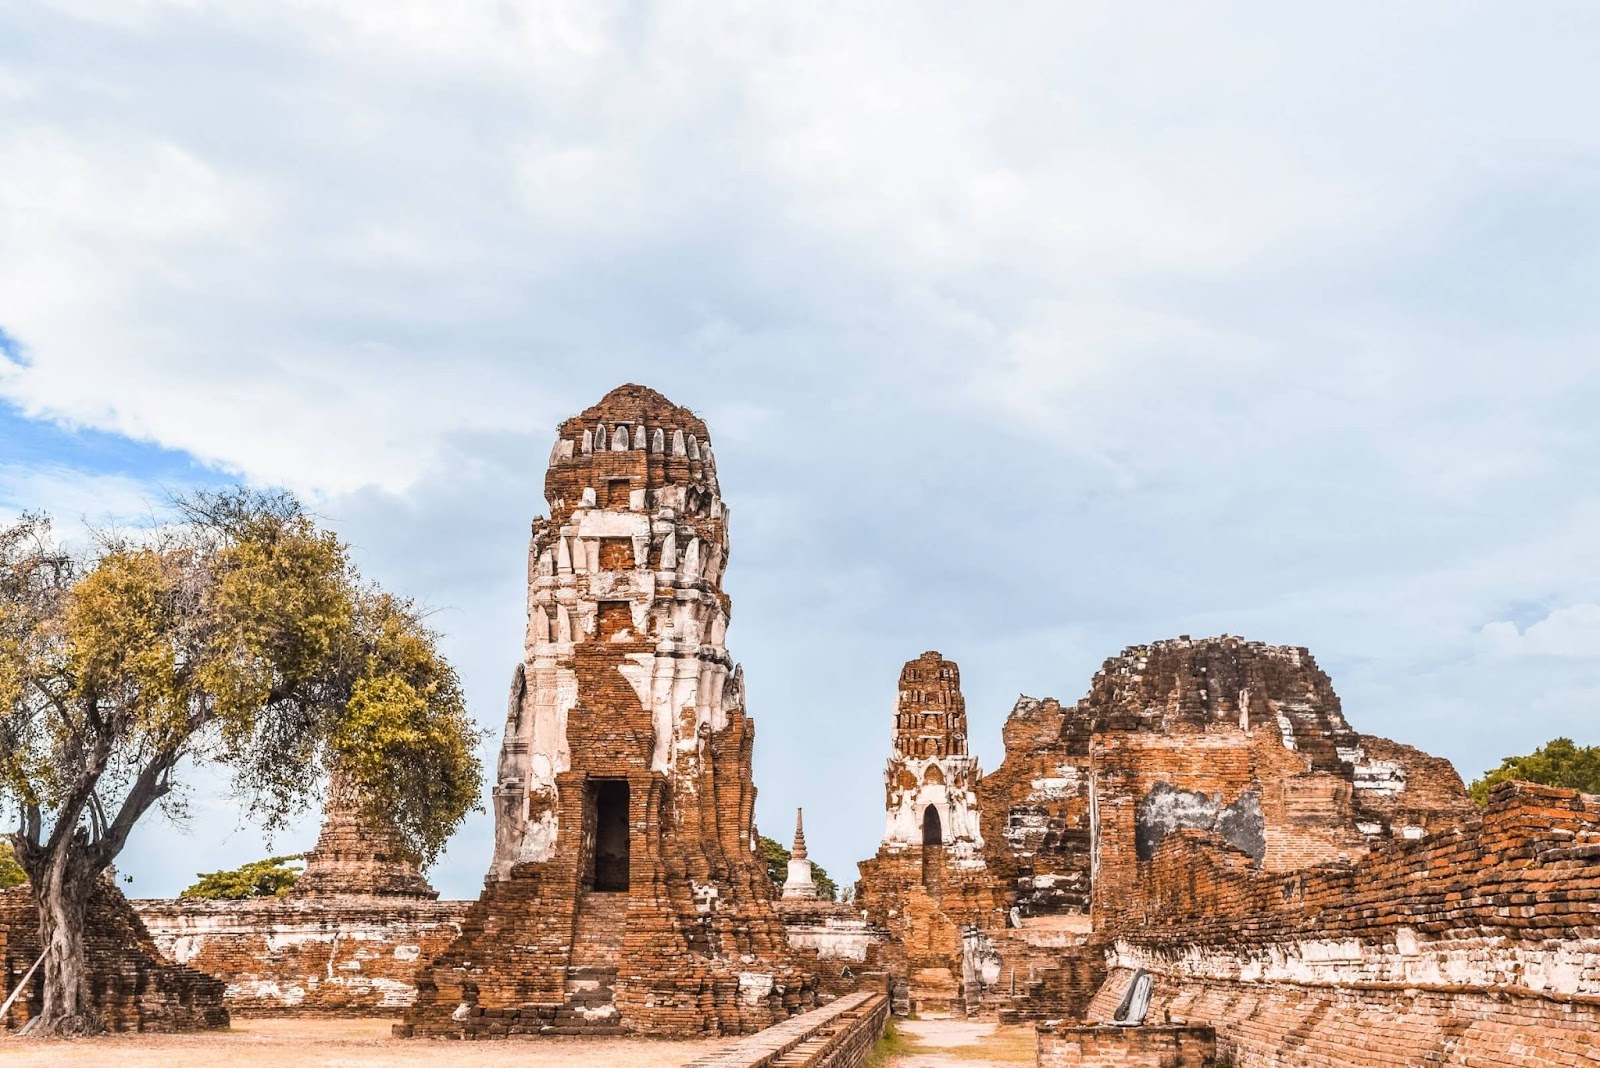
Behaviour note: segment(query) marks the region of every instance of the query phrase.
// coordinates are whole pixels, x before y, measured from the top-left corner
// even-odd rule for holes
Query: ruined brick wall
[[[1109,905],[1122,900],[1163,836],[1196,826],[1217,830],[1267,870],[1290,870],[1331,860],[1359,858],[1374,841],[1422,834],[1468,817],[1473,806],[1449,763],[1384,739],[1360,735],[1346,721],[1330,682],[1304,649],[1273,647],[1226,636],[1196,641],[1185,638],[1132,647],[1107,661],[1084,698],[1069,708],[1052,699],[1020,698],[1004,726],[1005,761],[978,786],[986,861],[1016,920],[1085,912],[1095,899]]]
[[[743,677],[724,644],[731,603],[721,584],[728,554],[728,521],[705,423],[653,391],[630,384],[560,426],[545,484],[551,517],[535,521],[528,559],[528,619],[524,656],[514,675],[494,793],[496,846],[484,895],[463,919],[463,935],[419,977],[419,1002],[406,1018],[413,1033],[485,1035],[585,1031],[686,1035],[747,1032],[769,1025],[810,1001],[813,980],[794,966],[763,863],[754,853],[753,723],[745,711]]]
[[[132,902],[164,958],[214,976],[225,983],[224,1003],[237,1016],[311,1015],[350,1016],[396,1016],[415,1000],[417,969],[456,939],[469,902],[352,894],[339,897],[260,899],[239,901],[143,900]]]
[[[804,971],[815,976],[819,998],[840,996],[864,989],[888,990],[892,984],[899,958],[887,930],[867,922],[853,904],[820,901],[815,898],[781,898],[774,903],[784,927],[787,944]]]
[[[1210,1027],[1158,1025],[1135,1027],[1041,1025],[1037,1030],[1036,1065],[1040,1068],[1211,1068],[1215,1064],[1217,1043],[1214,1030]]]
[[[103,882],[96,888],[89,907],[85,941],[91,999],[109,1031],[189,1031],[228,1026],[229,1015],[224,1005],[222,982],[208,975],[164,959],[137,914],[116,887]],[[37,912],[30,887],[25,885],[0,893],[0,984],[9,994],[40,955]],[[0,1027],[17,1028],[41,1010],[43,1002],[43,970],[39,969]]]
[[[1020,698],[1004,726],[1005,760],[994,772],[974,778],[983,862],[951,880],[950,864],[926,863],[905,828],[894,834],[917,771],[899,757],[902,748],[941,750],[939,737],[903,736],[907,723],[905,688],[922,684],[942,661],[928,654],[906,666],[890,778],[890,831],[877,857],[863,864],[857,898],[906,953],[908,974],[931,976],[962,940],[961,1004],[1012,1017],[1051,1018],[1079,1013],[1104,974],[1102,935],[1118,931],[1142,896],[1145,869],[1166,838],[1204,831],[1263,871],[1291,871],[1331,861],[1360,859],[1375,844],[1459,824],[1475,811],[1451,765],[1403,745],[1359,734],[1347,723],[1331,683],[1304,649],[1268,646],[1225,636],[1195,641],[1185,638],[1129,648],[1106,662],[1084,698],[1069,708],[1052,699]]]
[[[1417,839],[1390,839],[1356,863],[1320,866],[1290,874],[1263,872],[1208,832],[1186,831],[1165,842],[1147,867],[1135,907],[1126,912],[1110,956],[1119,973],[1089,1012],[1102,1019],[1130,969],[1143,967],[1156,978],[1152,1014],[1216,1026],[1221,1052],[1243,1068],[1289,1064],[1311,1068],[1400,1064],[1576,1065],[1600,1062],[1600,797],[1511,783],[1496,792],[1487,811],[1463,826]]]
[[[1005,761],[982,778],[978,791],[986,860],[996,882],[1006,888],[1021,917],[1087,913],[1090,893],[1090,718],[1083,709],[1062,707],[1058,700],[1020,697],[1003,726]]]
[[[1181,639],[1134,647],[1106,662],[1080,706],[1091,719],[1092,903],[1097,927],[1114,926],[1118,912],[1138,896],[1141,864],[1148,862],[1168,834],[1184,829],[1211,830],[1266,871],[1291,871],[1308,865],[1359,858],[1374,844],[1459,824],[1475,811],[1460,780],[1448,764],[1396,743],[1360,735],[1348,724],[1328,678],[1305,649],[1269,646],[1226,636],[1196,641]]]

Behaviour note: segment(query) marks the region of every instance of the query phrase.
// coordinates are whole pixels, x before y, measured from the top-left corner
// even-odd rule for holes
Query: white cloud
[[[1480,640],[1492,655],[1504,657],[1533,656],[1548,657],[1600,658],[1600,604],[1586,603],[1556,609],[1543,618],[1521,629],[1511,621],[1496,621],[1485,625],[1480,632]]]
[[[16,519],[24,510],[49,514],[59,537],[81,544],[92,530],[115,528],[122,525],[145,525],[154,518],[153,509],[159,509],[164,496],[162,488],[140,479],[118,475],[90,475],[66,466],[0,463],[0,522]]]
[[[559,3],[71,3],[0,15],[0,327],[24,345],[26,362],[0,362],[0,395],[33,415],[156,442],[243,477],[305,492],[358,547],[375,578],[434,602],[483,723],[496,728],[518,629],[522,540],[536,511],[552,426],[623,379],[646,381],[710,418],[734,524],[732,648],[749,664],[764,814],[806,803],[821,857],[837,874],[874,846],[878,773],[899,660],[935,646],[963,662],[975,730],[994,764],[999,718],[1018,689],[1075,698],[1099,660],[1127,642],[1220,629],[1313,646],[1360,726],[1444,752],[1470,771],[1565,731],[1598,688],[1579,607],[1596,605],[1600,382],[1592,288],[1600,254],[1591,5],[1516,9],[1420,3],[1378,12],[1297,5],[766,5]],[[97,482],[11,456],[0,470],[0,505],[49,503],[62,515],[131,505],[147,488],[137,472]],[[797,648],[833,656],[830,708],[809,707],[789,675]],[[441,881],[467,893],[482,871],[466,845]],[[1523,604],[1573,606],[1521,630]]]

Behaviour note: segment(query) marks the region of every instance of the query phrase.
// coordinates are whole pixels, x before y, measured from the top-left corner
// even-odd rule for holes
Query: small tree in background
[[[295,884],[304,870],[303,854],[270,857],[246,864],[235,869],[199,874],[197,881],[182,891],[178,897],[190,899],[235,900],[266,897],[284,897]]]
[[[8,841],[0,840],[0,890],[8,889],[21,885],[27,881],[27,875],[15,861],[13,849]]]
[[[761,835],[758,840],[760,849],[769,877],[776,886],[781,888],[787,880],[787,865],[791,857],[791,851],[775,840]],[[812,862],[812,878],[818,892],[819,899],[831,902],[838,900],[839,887],[820,864]]]
[[[1470,792],[1479,805],[1486,804],[1490,790],[1501,782],[1522,781],[1574,789],[1589,793],[1600,793],[1600,746],[1578,746],[1569,738],[1556,738],[1528,755],[1505,758],[1500,765],[1471,784]]]
[[[181,500],[174,521],[137,538],[104,534],[90,552],[72,555],[54,541],[48,518],[31,514],[0,530],[0,806],[14,805],[21,827],[9,836],[34,892],[45,956],[43,1008],[31,1027],[38,1033],[70,1033],[100,1026],[89,992],[83,937],[91,890],[121,851],[136,823],[155,805],[180,815],[183,773],[205,763],[229,771],[238,797],[269,833],[309,807],[332,766],[351,777],[372,814],[392,825],[420,863],[430,864],[477,799],[481,769],[457,678],[412,604],[362,583],[338,538],[318,527],[293,498],[239,489]]]

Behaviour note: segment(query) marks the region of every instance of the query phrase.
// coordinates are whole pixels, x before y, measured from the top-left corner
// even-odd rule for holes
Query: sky
[[[172,491],[237,482],[292,489],[351,543],[363,573],[428,605],[493,754],[522,634],[526,541],[556,423],[625,381],[648,384],[707,419],[732,520],[730,649],[746,666],[761,830],[786,841],[802,804],[812,856],[845,882],[878,845],[897,674],[903,661],[934,648],[961,664],[974,750],[993,769],[1004,719],[1019,693],[1076,701],[1103,660],[1135,642],[1221,632],[1312,649],[1355,727],[1449,757],[1467,778],[1560,734],[1600,744],[1600,123],[1600,8],[1590,3],[705,4],[0,0],[0,517],[45,508],[67,529],[155,515]],[[193,773],[187,820],[147,819],[118,863],[134,897],[174,894],[201,872],[312,844],[315,814],[268,844],[216,775]],[[476,814],[431,874],[445,896],[475,896],[492,851],[489,817]]]

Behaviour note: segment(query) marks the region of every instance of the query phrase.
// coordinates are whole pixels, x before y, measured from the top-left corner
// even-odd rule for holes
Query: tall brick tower
[[[885,847],[927,846],[944,848],[952,858],[981,865],[983,843],[979,827],[976,786],[981,774],[976,758],[968,755],[966,714],[958,666],[932,650],[905,664],[900,676],[893,746],[886,771],[887,819],[883,843]]]
[[[1004,914],[984,858],[977,790],[982,774],[975,757],[968,754],[966,713],[958,665],[931,651],[905,664],[899,679],[892,748],[885,772],[886,829],[876,857],[861,863],[855,900],[872,922],[890,929],[905,956],[896,966],[897,979],[906,982],[913,1005],[941,1012],[975,1000],[976,989],[972,966],[975,931],[1003,926]]]
[[[495,849],[483,896],[467,918],[461,938],[424,973],[409,1021],[417,1033],[486,1035],[578,1030],[678,1034],[745,1032],[771,1025],[809,998],[809,980],[793,968],[764,865],[754,852],[753,724],[745,712],[743,678],[723,642],[732,604],[720,585],[728,554],[728,521],[705,423],[653,390],[626,384],[560,426],[545,482],[550,517],[534,521],[528,560],[528,621],[523,659],[515,669],[494,793]]]

